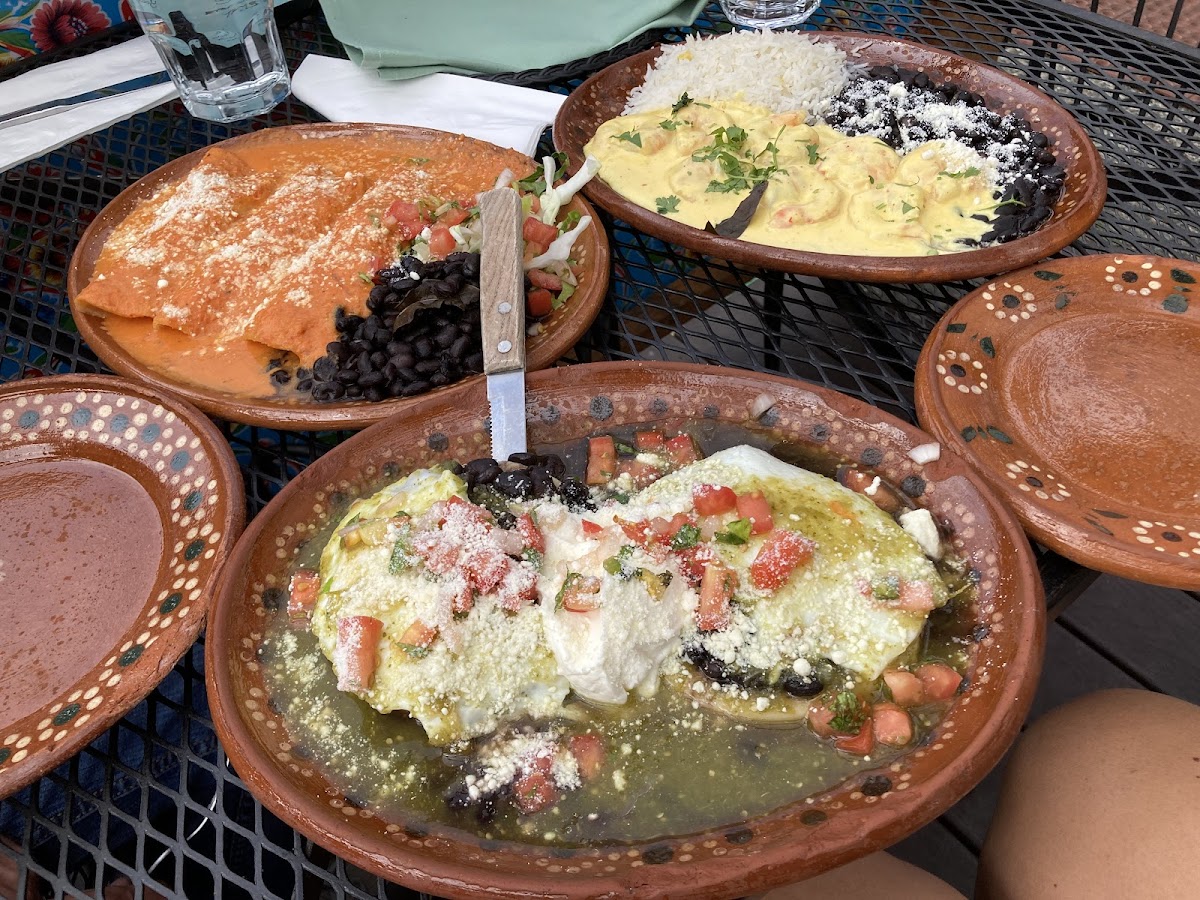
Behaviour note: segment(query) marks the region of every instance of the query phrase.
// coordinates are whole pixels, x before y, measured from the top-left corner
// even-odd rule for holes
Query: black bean
[[[725,665],[705,650],[702,646],[694,645],[685,648],[685,654],[693,665],[711,680],[721,684],[729,684],[736,683],[736,679],[733,673],[729,671]]]
[[[312,394],[315,401],[322,402],[327,402],[333,399],[332,385],[325,383],[318,383],[313,389]]]
[[[426,392],[430,389],[430,383],[427,381],[416,381],[407,385],[402,392],[402,396],[414,396]]]
[[[312,390],[314,383],[311,378],[307,378],[298,381],[296,386],[299,391],[306,394]]]
[[[377,387],[385,382],[386,378],[382,372],[374,371],[362,375],[357,382],[359,386],[364,389]]]
[[[924,72],[919,72],[914,75],[912,79],[912,86],[919,88],[925,88],[929,87],[930,83],[928,76]]]
[[[292,377],[291,373],[284,369],[279,368],[271,373],[270,379],[274,384],[282,386],[287,384],[291,381]]]
[[[445,374],[441,372],[436,372],[429,376],[429,380],[430,384],[436,387],[445,385],[450,382],[450,378]]]
[[[489,795],[481,798],[476,813],[476,817],[480,824],[490,824],[495,818],[498,813],[498,799],[493,795]]]
[[[555,477],[561,477],[565,471],[565,464],[561,457],[555,454],[549,454],[544,457],[545,463],[550,473]]]
[[[528,452],[514,452],[508,457],[508,461],[524,466],[533,466],[538,464],[540,460],[536,453]]]
[[[454,344],[459,337],[458,329],[456,325],[448,323],[441,328],[436,335],[434,339],[435,344],[440,348],[445,349]]]
[[[365,374],[374,371],[375,368],[370,355],[369,351],[364,350],[355,358],[355,366],[360,373]]]
[[[389,394],[393,397],[397,397],[401,396],[406,385],[405,381],[399,378],[393,378],[388,384],[387,388]]]
[[[1044,133],[1036,132],[1031,135],[1031,141],[1035,147],[1040,148],[1048,147],[1049,143],[1049,138]]]
[[[802,676],[790,668],[785,670],[778,682],[779,687],[792,696],[803,697],[815,696],[823,691],[824,685],[819,676],[814,673]]]
[[[399,367],[395,365],[395,363],[389,360],[383,367],[382,370],[384,376],[388,380],[395,378]]]
[[[520,470],[502,471],[495,481],[495,487],[500,493],[515,499],[529,499],[533,494],[533,480],[528,470],[518,469]]]
[[[392,358],[392,362],[397,370],[411,369],[415,362],[414,358],[411,353],[397,353]]]
[[[339,356],[343,351],[343,345],[338,341],[334,341],[326,344],[326,351],[328,355],[335,357]]]
[[[353,367],[347,367],[338,371],[335,376],[336,382],[345,385],[356,383],[361,374]]]
[[[369,341],[364,340],[360,338],[356,338],[352,340],[348,344],[349,349],[355,353],[368,352],[373,349]]]
[[[445,803],[450,809],[457,810],[464,810],[473,805],[475,801],[471,798],[468,786],[464,780],[460,780],[454,782],[447,791],[444,796]]]
[[[385,389],[378,386],[367,388],[363,393],[364,398],[370,402],[379,402],[387,397],[387,393]]]
[[[419,376],[415,369],[411,367],[399,367],[397,370],[397,376],[407,382],[418,380]]]
[[[308,379],[312,377],[312,371],[309,367],[300,366],[295,370],[295,375],[298,380]]]
[[[1046,166],[1053,165],[1056,161],[1056,156],[1050,149],[1041,149],[1034,155],[1034,159],[1038,164]]]
[[[346,393],[346,389],[344,385],[338,382],[333,382],[329,384],[331,399],[336,400],[341,399]]]
[[[389,342],[385,348],[389,355],[394,356],[404,354],[411,354],[412,349],[410,344],[406,342],[397,339]]]
[[[463,362],[463,367],[465,371],[477,373],[483,371],[483,354],[481,351],[470,354]]]
[[[448,298],[456,296],[462,284],[456,286],[451,279],[452,277],[437,280],[432,283],[432,288],[436,296],[444,298]]]
[[[422,338],[414,342],[413,348],[414,354],[418,359],[424,359],[430,357],[433,351],[433,343],[426,338]]]
[[[468,462],[464,468],[465,474],[477,483],[486,484],[494,480],[500,473],[499,464],[492,458],[478,458]]]
[[[596,509],[595,505],[592,501],[590,491],[585,484],[572,477],[566,477],[561,480],[559,487],[559,494],[563,501],[571,510],[578,511],[584,509]]]
[[[528,469],[532,482],[532,492],[534,497],[539,498],[550,496],[555,492],[555,487],[553,479],[548,470],[541,466]]]
[[[343,317],[342,327],[345,331],[350,332],[356,331],[361,328],[366,320],[362,316],[354,315],[347,315]]]
[[[374,368],[378,370],[388,363],[388,355],[384,352],[378,350],[371,353],[369,357]]]
[[[363,389],[356,384],[346,386],[346,396],[351,399],[360,399],[363,395]]]
[[[414,367],[417,373],[421,375],[429,375],[439,370],[440,366],[440,362],[436,359],[424,359],[417,362]]]

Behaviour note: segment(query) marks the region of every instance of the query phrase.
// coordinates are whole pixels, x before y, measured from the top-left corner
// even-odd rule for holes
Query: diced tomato
[[[531,269],[525,273],[532,284],[538,288],[543,288],[551,292],[556,292],[561,291],[563,286],[562,279],[558,276],[550,272],[539,269]]]
[[[898,599],[889,605],[899,609],[911,611],[928,611],[936,608],[932,584],[926,581],[900,581]]]
[[[399,639],[398,643],[404,651],[412,655],[419,656],[423,655],[438,636],[438,628],[427,625],[417,619],[404,632]]]
[[[662,470],[649,463],[640,461],[635,458],[624,458],[617,461],[617,475],[625,474],[629,475],[635,487],[642,488],[647,486],[657,480],[664,474]]]
[[[603,527],[597,523],[586,519],[581,519],[581,525],[584,536],[593,537],[603,532]]]
[[[699,456],[696,446],[691,436],[686,434],[682,434],[671,438],[665,442],[665,450],[674,468],[680,468],[698,460]]]
[[[382,219],[387,226],[397,226],[397,238],[402,242],[411,241],[419,235],[427,223],[421,209],[417,204],[397,199],[389,208]]]
[[[920,666],[915,673],[922,683],[924,687],[927,700],[936,701],[945,701],[954,697],[962,683],[962,676],[952,668],[943,664],[931,663]]]
[[[639,451],[656,452],[660,452],[664,450],[665,444],[665,437],[661,432],[656,431],[635,432],[634,441],[635,446]]]
[[[774,592],[779,589],[788,579],[796,568],[807,563],[812,557],[815,546],[814,542],[797,532],[783,529],[775,529],[763,543],[749,569],[752,581],[757,589]]]
[[[572,736],[568,742],[569,749],[576,759],[583,780],[590,780],[600,773],[605,757],[605,750],[602,738],[595,734],[581,734]]]
[[[906,506],[898,495],[881,479],[876,483],[877,476],[849,466],[840,466],[836,473],[836,480],[849,489],[868,497],[879,507],[891,515],[899,511]]]
[[[338,617],[334,659],[338,690],[346,691],[364,691],[370,688],[377,665],[377,651],[383,627],[382,621],[371,616],[353,615]]]
[[[873,718],[866,718],[857,734],[850,736],[841,736],[835,737],[835,745],[838,749],[851,754],[861,756],[866,756],[874,749],[875,743]]]
[[[600,592],[601,588],[601,580],[593,576],[583,576],[573,572],[567,576],[561,589],[558,601],[562,608],[574,612],[586,612],[598,609],[601,604]]]
[[[669,519],[658,517],[652,518],[649,523],[650,530],[663,542],[669,542],[684,526],[695,523],[691,517],[683,513],[677,513]]]
[[[466,580],[462,580],[460,584],[457,586],[451,599],[451,604],[452,612],[456,615],[465,615],[470,612],[473,607],[474,601],[474,591],[470,584]]]
[[[461,224],[469,217],[467,210],[461,207],[452,207],[438,217],[438,223],[449,227]]]
[[[444,258],[455,250],[457,243],[447,226],[439,223],[432,226],[429,242],[430,255],[439,259]]]
[[[558,800],[559,792],[550,775],[535,770],[526,774],[517,779],[513,788],[514,801],[523,814],[533,814],[552,805]]]
[[[693,485],[692,492],[693,505],[697,513],[703,516],[719,515],[733,510],[737,503],[737,494],[729,487],[707,484]]]
[[[619,525],[625,535],[636,544],[647,549],[657,541],[657,536],[647,521],[630,521],[614,516],[615,523]]]
[[[301,622],[307,622],[314,608],[318,597],[320,583],[319,572],[302,568],[293,574],[289,582],[289,594],[287,608],[289,617],[292,621]]]
[[[878,743],[890,746],[904,746],[911,742],[913,737],[913,726],[911,716],[894,703],[876,703],[873,708],[870,721],[872,725],[875,739]]]
[[[422,559],[427,569],[435,574],[443,575],[448,574],[457,567],[460,555],[460,546],[455,542],[445,539],[437,532],[423,532],[416,537],[413,542],[413,549]]]
[[[925,689],[922,681],[912,672],[897,669],[885,671],[882,675],[894,701],[902,707],[907,707],[920,705],[925,702]]]
[[[537,524],[530,513],[524,513],[516,518],[516,530],[524,542],[525,547],[540,553],[545,552],[545,540]]]
[[[731,620],[730,603],[737,585],[737,572],[714,558],[708,565],[701,580],[699,604],[696,613],[697,625],[701,631],[719,631],[728,627]]]
[[[814,701],[809,704],[807,719],[810,728],[818,737],[827,738],[834,735],[831,723],[834,716],[833,711],[822,703]]]
[[[536,600],[538,595],[537,584],[537,575],[531,567],[517,564],[510,567],[498,589],[497,594],[500,605],[509,612],[517,612],[522,608]]]
[[[598,485],[605,484],[614,477],[616,470],[616,451],[614,439],[610,436],[600,436],[589,439],[587,472],[585,481],[589,485]]]
[[[526,300],[526,312],[530,318],[542,318],[551,314],[553,310],[553,296],[550,291],[543,288],[534,288],[527,293]]]
[[[484,594],[492,592],[503,580],[511,565],[510,558],[500,550],[492,547],[482,547],[469,553],[462,563],[468,580],[479,593]]]
[[[557,226],[544,223],[534,216],[528,216],[525,221],[522,230],[523,237],[526,242],[538,244],[547,248],[558,236]]]
[[[437,514],[439,521],[439,525],[444,524],[449,517],[461,517],[470,522],[481,524],[491,524],[492,517],[489,511],[457,495],[453,495],[443,501],[439,501],[431,507],[431,511]]]
[[[697,546],[673,552],[679,571],[694,589],[701,585],[705,571],[714,558],[714,554],[710,545],[698,544]]]
[[[754,491],[747,494],[738,495],[736,501],[736,508],[739,518],[751,519],[751,534],[762,534],[770,531],[773,527],[772,511],[769,503],[760,491]]]

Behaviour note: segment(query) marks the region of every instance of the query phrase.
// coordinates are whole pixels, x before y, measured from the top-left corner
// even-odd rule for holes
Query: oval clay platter
[[[179,395],[208,413],[227,420],[289,430],[359,429],[396,413],[411,404],[410,398],[393,398],[374,403],[359,401],[321,403],[293,394],[253,399],[223,390],[216,381],[208,386],[185,380],[139,359],[104,327],[102,315],[79,307],[75,299],[90,281],[99,255],[113,230],[161,186],[186,177],[210,148],[205,148],[176,159],[142,178],[115,198],[86,229],[76,249],[68,273],[67,290],[80,334],[101,360],[118,373]],[[575,244],[574,253],[579,262],[579,286],[566,304],[541,321],[541,333],[527,339],[527,368],[531,371],[549,366],[570,351],[597,316],[605,296],[609,277],[609,250],[607,236],[591,205],[579,194],[564,209],[592,217],[593,222]],[[212,146],[234,149],[252,142],[268,141],[282,134],[289,139],[349,134],[375,143],[398,139],[441,145],[449,139],[463,160],[514,153],[486,142],[412,126],[373,124],[316,123],[281,127],[237,136]],[[434,389],[434,393],[454,392],[481,375]]]
[[[495,898],[629,896],[708,898],[741,896],[809,876],[890,844],[920,827],[958,800],[989,771],[1015,737],[1031,701],[1042,659],[1045,600],[1027,539],[979,478],[953,453],[920,465],[908,453],[931,439],[923,432],[855,399],[792,380],[726,368],[673,364],[601,363],[534,372],[528,379],[527,417],[532,447],[578,439],[627,424],[672,420],[766,426],[774,437],[871,465],[944,523],[958,554],[979,574],[978,601],[963,613],[977,622],[967,686],[927,743],[884,767],[865,770],[828,792],[719,829],[615,846],[569,848],[495,841],[420,819],[384,814],[359,798],[348,800],[323,774],[318,751],[294,747],[257,655],[272,616],[279,615],[290,562],[349,500],[415,468],[450,459],[465,461],[490,454],[485,388],[475,384],[455,398],[432,396],[333,449],[293,480],[254,521],[238,545],[211,612],[206,642],[206,675],[217,734],[243,780],[271,811],[330,850],[387,879],[440,896]],[[764,393],[775,399],[772,408],[755,420],[752,410]]]
[[[202,627],[217,577],[241,530],[246,509],[241,479],[227,442],[200,411],[153,390],[110,377],[89,375],[30,379],[0,387],[0,595],[0,679],[0,798],[7,796],[71,757],[140,701],[157,685],[194,641]]]
[[[1050,148],[1066,171],[1064,189],[1050,220],[1034,233],[999,245],[950,254],[915,257],[872,257],[819,253],[775,247],[716,235],[674,220],[625,199],[603,181],[603,170],[583,189],[589,198],[613,215],[660,239],[722,260],[775,270],[863,282],[906,283],[962,280],[1015,269],[1051,255],[1081,236],[1098,217],[1106,196],[1106,176],[1100,156],[1084,129],[1062,106],[1024,82],[997,69],[944,51],[907,41],[860,33],[818,32],[813,37],[844,50],[853,61],[867,65],[890,65],[927,73],[934,84],[952,83],[983,96],[992,111],[1016,113],[1050,138]],[[613,64],[585,81],[562,105],[554,123],[554,145],[568,154],[570,171],[576,171],[584,159],[583,148],[603,123],[622,114],[630,90],[640,85],[662,49],[657,47]]]
[[[1070,559],[1096,570],[1169,587],[1200,590],[1200,457],[1196,454],[1200,398],[1195,382],[1200,369],[1200,265],[1150,256],[1107,255],[1045,261],[1038,267],[1010,273],[966,296],[943,317],[924,346],[916,372],[916,401],[923,426],[961,454],[1011,504],[1032,537]]]

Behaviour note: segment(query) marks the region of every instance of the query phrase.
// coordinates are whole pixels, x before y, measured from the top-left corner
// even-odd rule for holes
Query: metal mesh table
[[[75,759],[0,805],[0,826],[12,841],[0,853],[16,862],[21,886],[68,896],[94,895],[119,874],[130,878],[139,897],[146,887],[180,897],[399,898],[413,893],[358,871],[298,835],[258,805],[224,759],[206,709],[201,641],[149,698]],[[1102,152],[1109,174],[1109,201],[1097,225],[1066,252],[1125,251],[1200,259],[1200,51],[1050,0],[845,0],[828,4],[809,24],[819,28],[887,32],[987,61],[1039,86],[1074,113]],[[573,352],[574,361],[605,359],[686,360],[778,372],[848,392],[913,422],[913,368],[925,337],[948,306],[973,284],[871,286],[739,268],[664,244],[605,217],[614,257],[614,278],[602,315]],[[101,371],[103,367],[81,341],[69,312],[63,284],[71,253],[88,221],[124,187],[170,159],[252,128],[314,120],[313,111],[291,99],[260,121],[225,127],[191,119],[177,102],[149,111],[0,175],[0,382],[40,374]],[[285,434],[247,426],[224,425],[245,479],[251,516],[303,467],[346,436],[342,433]],[[688,29],[645,37],[600,57],[504,79],[566,92],[593,71],[658,39],[680,40]],[[1095,575],[1044,552],[1039,558],[1052,610],[1073,598]],[[308,53],[342,54],[318,15],[288,25],[284,38],[293,68]],[[705,33],[729,29],[713,3],[694,27]]]

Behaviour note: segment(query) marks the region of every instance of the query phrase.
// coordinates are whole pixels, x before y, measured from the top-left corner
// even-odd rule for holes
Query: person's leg
[[[964,900],[963,895],[935,876],[883,852],[878,852],[807,880],[768,892],[760,900],[891,900]]]
[[[1073,900],[1077,898],[1195,898],[1200,895],[1200,707],[1148,691],[1114,690],[1085,696],[1043,716],[1020,738],[1006,773],[1000,800],[983,848],[976,894],[977,900]]]

